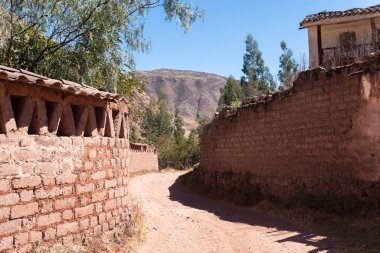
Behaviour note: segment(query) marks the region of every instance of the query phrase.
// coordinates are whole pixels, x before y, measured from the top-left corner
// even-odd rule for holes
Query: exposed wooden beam
[[[321,27],[319,24],[317,27],[317,37],[318,53],[318,63],[320,67],[323,63],[323,56],[322,39],[322,34]]]
[[[10,132],[18,130],[17,129],[17,127],[12,107],[11,100],[9,95],[0,96],[0,130],[1,132],[6,134]]]

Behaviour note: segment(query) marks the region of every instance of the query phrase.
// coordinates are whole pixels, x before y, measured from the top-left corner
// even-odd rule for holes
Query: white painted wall
[[[321,25],[322,43],[322,48],[324,49],[338,47],[340,46],[339,37],[341,33],[348,32],[355,32],[358,44],[367,44],[371,43],[371,35],[372,31],[370,19],[366,19],[347,23],[337,24],[327,24]],[[318,67],[318,55],[317,32],[317,26],[308,26],[309,34],[309,67],[312,68]],[[380,28],[380,18],[375,18],[376,28]]]

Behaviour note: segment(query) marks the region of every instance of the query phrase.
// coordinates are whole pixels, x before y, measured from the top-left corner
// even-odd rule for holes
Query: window
[[[345,32],[340,34],[340,45],[343,51],[345,52],[349,52],[353,50],[355,48],[357,40],[355,32]]]

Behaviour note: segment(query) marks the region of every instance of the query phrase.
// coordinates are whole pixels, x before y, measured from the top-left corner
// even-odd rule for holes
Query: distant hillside
[[[185,128],[188,130],[195,128],[197,126],[196,121],[196,116],[199,115],[211,119],[217,107],[217,104],[220,97],[220,90],[225,84],[228,78],[221,76],[208,73],[189,71],[165,69],[158,69],[160,70],[148,71],[140,71],[139,73],[148,78],[148,84],[145,91],[151,96],[157,99],[159,93],[161,89],[168,97],[170,108],[173,113],[177,106],[180,110],[185,122]]]

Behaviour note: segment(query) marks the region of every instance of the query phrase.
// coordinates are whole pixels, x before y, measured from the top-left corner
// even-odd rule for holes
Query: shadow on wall
[[[278,243],[293,242],[315,247],[314,250],[309,251],[309,253],[314,253],[323,251],[328,252],[333,252],[333,247],[331,241],[325,237],[320,240],[315,240],[316,234],[306,232],[301,228],[280,219],[271,217],[262,213],[256,212],[250,209],[237,207],[225,202],[221,202],[213,200],[197,195],[182,185],[181,179],[177,179],[175,183],[169,188],[171,200],[179,202],[186,206],[209,212],[214,214],[222,220],[237,223],[244,223],[250,225],[276,229],[275,231],[270,233],[291,233],[295,232],[299,234],[283,239],[277,241]],[[272,236],[269,233],[268,236]]]

